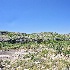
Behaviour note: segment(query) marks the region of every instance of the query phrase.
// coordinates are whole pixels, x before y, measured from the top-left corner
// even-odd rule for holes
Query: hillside
[[[24,69],[29,70],[70,70],[70,33],[68,34],[59,34],[55,32],[56,33],[51,32],[47,32],[35,33],[29,34],[25,33],[13,32],[4,31],[0,31],[0,68],[4,70],[26,70]]]

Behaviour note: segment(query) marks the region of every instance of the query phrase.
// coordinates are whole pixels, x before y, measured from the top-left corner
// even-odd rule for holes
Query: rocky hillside
[[[70,34],[59,34],[55,32],[56,33],[51,32],[47,32],[35,33],[30,34],[22,33],[16,32],[18,33],[14,32],[2,31],[0,31],[0,49],[6,49],[4,50],[9,49],[13,49],[24,48],[28,47],[26,48],[35,48],[36,45],[38,47],[40,45],[44,45],[48,47],[48,48],[52,48],[56,50],[58,50],[59,53],[63,52],[63,53],[67,54],[65,53],[70,53],[70,50],[69,52],[70,48]],[[63,49],[67,52],[65,52],[61,49]],[[69,50],[67,50],[68,48]]]
[[[36,42],[38,43],[50,41],[52,40],[53,41],[70,41],[70,34],[60,34],[51,32],[47,32],[35,33],[30,34],[22,33],[9,32],[5,31],[0,31],[0,42],[6,42],[14,44],[15,43],[23,43]]]
[[[0,69],[3,70],[70,70],[70,34],[59,34],[55,32],[56,33],[50,32],[46,32],[36,33],[28,34],[24,33],[20,33],[4,31],[0,31]]]

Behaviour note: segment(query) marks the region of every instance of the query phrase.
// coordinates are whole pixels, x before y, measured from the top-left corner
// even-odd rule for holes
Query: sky
[[[50,32],[65,33],[70,33],[70,0],[0,0],[0,30],[3,31],[19,32],[27,33],[31,33],[46,32]]]

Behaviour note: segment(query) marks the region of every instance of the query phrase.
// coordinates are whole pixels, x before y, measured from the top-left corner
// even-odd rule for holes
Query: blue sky
[[[0,0],[0,30],[8,31],[21,32],[31,33],[40,32],[51,32],[66,33],[70,33],[70,0]]]

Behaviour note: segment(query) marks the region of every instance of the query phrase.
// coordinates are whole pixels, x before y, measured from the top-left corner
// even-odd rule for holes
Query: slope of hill
[[[36,33],[28,34],[24,33],[20,33],[4,31],[0,31],[0,68],[6,70],[26,70],[24,69],[29,70],[70,70],[70,34],[59,34],[55,32],[56,33],[50,32],[46,32]]]

